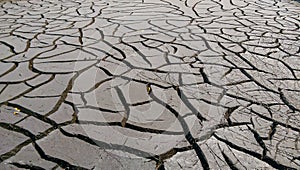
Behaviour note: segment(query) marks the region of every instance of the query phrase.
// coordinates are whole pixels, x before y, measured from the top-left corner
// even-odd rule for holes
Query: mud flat
[[[299,169],[300,165],[299,137],[300,129],[300,64],[300,7],[296,1],[280,0],[249,0],[245,1],[229,0],[184,0],[122,0],[118,1],[70,0],[55,0],[9,1],[0,1],[0,169],[253,169]]]

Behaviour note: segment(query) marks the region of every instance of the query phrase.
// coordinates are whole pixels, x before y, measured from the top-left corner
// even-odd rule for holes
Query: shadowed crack
[[[165,107],[177,118],[180,123],[184,133],[186,139],[189,143],[189,144],[193,146],[193,148],[195,151],[198,157],[201,162],[203,168],[205,169],[209,169],[209,165],[205,156],[203,152],[192,135],[191,134],[187,124],[183,117],[174,109],[169,105],[158,98],[154,95],[152,91],[148,91],[150,92],[148,93],[151,98],[159,104]],[[151,89],[151,84],[147,87],[150,87]]]
[[[276,161],[271,158],[267,156],[263,157],[264,156],[260,154],[253,151],[251,151],[249,150],[234,144],[235,143],[230,142],[225,139],[219,137],[219,136],[215,134],[213,135],[217,140],[221,140],[220,141],[225,143],[230,147],[237,150],[250,155],[258,159],[262,159],[263,161],[267,163],[273,167],[277,169],[296,169],[294,168],[285,166],[276,162]]]

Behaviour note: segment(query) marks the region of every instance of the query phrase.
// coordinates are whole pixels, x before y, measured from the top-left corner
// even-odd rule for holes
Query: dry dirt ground
[[[285,0],[97,0],[6,0],[0,2],[0,165],[0,169],[173,169],[299,169],[300,165],[300,40],[300,2]]]

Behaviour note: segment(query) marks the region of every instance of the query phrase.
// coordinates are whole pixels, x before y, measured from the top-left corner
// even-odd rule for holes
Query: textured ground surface
[[[49,0],[9,1],[0,1],[0,152],[1,158],[0,169],[34,168],[55,169],[189,169],[299,169],[300,165],[300,98],[300,5],[296,2],[285,0],[123,0],[116,1],[104,0]]]

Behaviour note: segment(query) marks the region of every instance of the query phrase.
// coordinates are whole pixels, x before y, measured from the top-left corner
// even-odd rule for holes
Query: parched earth
[[[5,0],[0,2],[0,158],[0,169],[175,169],[300,169],[300,8],[300,2],[285,0],[120,0],[19,0],[13,1]]]

